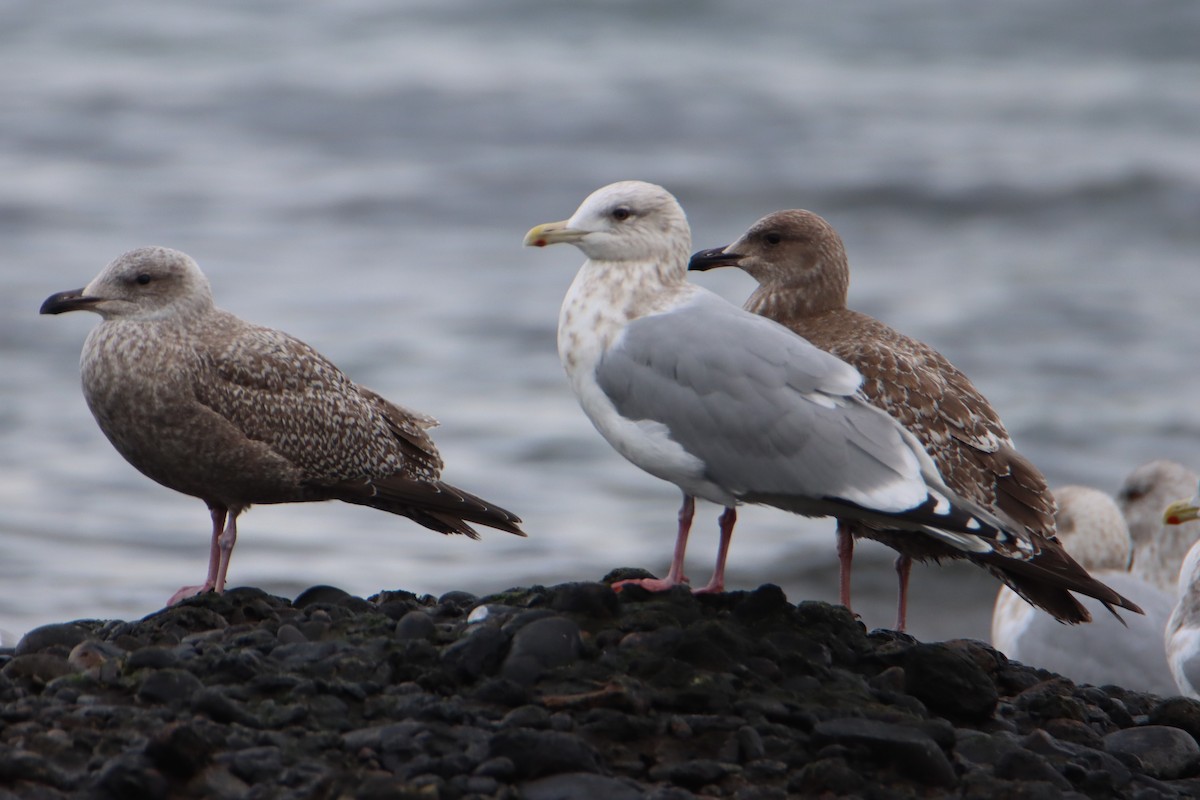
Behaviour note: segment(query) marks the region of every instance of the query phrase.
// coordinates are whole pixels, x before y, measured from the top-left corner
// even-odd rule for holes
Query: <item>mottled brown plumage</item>
[[[89,334],[80,357],[84,395],[100,427],[120,454],[142,473],[165,486],[206,501],[211,511],[214,529],[208,581],[198,589],[221,591],[236,535],[236,517],[252,504],[340,500],[403,515],[435,531],[478,537],[470,521],[524,536],[514,515],[440,480],[442,461],[426,430],[437,423],[432,418],[403,408],[358,385],[308,345],[280,331],[253,325],[214,307],[209,283],[191,258],[178,251],[149,246],[118,257],[84,289],[58,293],[42,304],[42,314],[84,309],[99,313],[104,321]],[[173,601],[198,588],[184,587]]]
[[[737,265],[760,282],[744,308],[780,322],[820,348],[854,365],[863,376],[863,391],[868,400],[900,421],[926,448],[950,488],[1010,522],[1016,536],[994,540],[992,554],[968,554],[933,539],[902,531],[881,530],[862,523],[839,521],[839,552],[843,559],[842,599],[849,604],[848,565],[854,536],[873,538],[900,552],[897,567],[901,579],[899,625],[903,629],[907,575],[911,559],[969,558],[989,569],[1024,598],[1069,623],[1089,620],[1087,610],[1067,591],[1077,591],[1136,611],[1136,606],[1093,579],[1054,541],[1054,500],[1040,471],[1016,451],[998,415],[966,377],[934,349],[846,306],[850,272],[841,238],[823,218],[804,210],[776,211],[760,220],[732,245],[695,254],[692,269]]]

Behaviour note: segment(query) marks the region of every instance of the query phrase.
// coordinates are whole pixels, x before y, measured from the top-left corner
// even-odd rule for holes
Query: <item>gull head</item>
[[[587,197],[571,217],[567,220],[539,225],[530,230],[524,240],[525,245],[542,247],[557,243],[574,244],[592,261],[652,261],[662,263],[684,262],[690,247],[690,231],[684,211],[673,196],[660,186],[640,181],[623,181],[600,188]]]
[[[762,284],[770,287],[806,282],[825,272],[844,268],[846,261],[844,246],[836,230],[820,216],[805,210],[795,209],[772,213],[758,220],[736,241],[725,247],[701,251],[694,254],[689,263],[689,270],[706,270],[719,267],[734,266],[741,268]]]
[[[78,310],[88,310],[98,313],[105,319],[151,320],[200,314],[212,308],[213,302],[209,283],[193,259],[182,252],[162,247],[143,247],[125,253],[112,262],[84,288],[59,292],[46,299],[40,309],[40,314],[56,314]]]

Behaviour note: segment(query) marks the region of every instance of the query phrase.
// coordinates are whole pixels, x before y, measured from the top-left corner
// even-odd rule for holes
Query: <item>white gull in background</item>
[[[837,520],[841,603],[851,607],[850,571],[855,537],[876,539],[900,552],[896,564],[899,581],[897,629],[905,628],[907,589],[912,560],[967,558],[990,571],[1028,600],[1068,623],[1086,621],[1088,614],[1068,589],[1116,602],[1111,592],[1094,581],[1054,541],[1054,500],[1040,471],[1017,452],[998,414],[970,380],[937,351],[867,315],[847,308],[850,273],[843,240],[827,221],[810,211],[795,208],[761,217],[732,245],[694,253],[688,267],[694,271],[735,265],[760,282],[744,308],[782,324],[817,347],[853,365],[863,376],[862,391],[867,400],[897,420],[928,451],[945,483],[960,496],[1024,529],[1026,535],[993,541],[991,550],[971,552],[940,541],[843,515]]]
[[[1163,632],[1175,601],[1173,595],[1128,572],[1132,547],[1128,528],[1120,510],[1109,494],[1084,486],[1065,486],[1053,491],[1058,504],[1057,529],[1062,546],[1095,577],[1140,605],[1144,615],[1130,615],[1125,623],[1107,614],[1096,614],[1092,624],[1065,628],[1047,616],[1038,613],[1007,588],[1001,588],[995,602],[991,634],[993,646],[1015,660],[1064,675],[1076,682],[1097,685],[1115,684],[1130,689],[1164,695],[1174,694],[1175,688],[1163,646]],[[1093,613],[1103,608],[1097,601],[1083,600]]]
[[[616,450],[640,468],[679,487],[683,494],[674,554],[666,578],[625,581],[658,591],[686,582],[682,565],[697,496],[723,506],[718,556],[711,580],[700,591],[722,591],[726,558],[739,502],[761,503],[808,516],[837,516],[929,537],[970,553],[992,553],[1000,546],[1027,558],[1042,544],[1014,523],[1004,521],[946,487],[924,447],[898,422],[866,401],[860,392],[861,376],[854,368],[770,320],[747,312],[686,280],[691,235],[683,210],[667,190],[645,182],[625,181],[598,189],[565,221],[538,225],[525,236],[527,246],[572,243],[588,257],[565,296],[559,319],[558,348],[571,385],[589,419]],[[1118,594],[1107,592],[1110,602],[1125,604]]]
[[[1165,642],[1167,659],[1178,690],[1181,694],[1200,699],[1200,541],[1194,543],[1186,555],[1179,571],[1177,581],[1176,604],[1166,627]],[[1196,523],[1200,518],[1200,508],[1194,495],[1191,500],[1173,502],[1163,513],[1163,522],[1169,526],[1181,526]]]
[[[1124,481],[1117,494],[1117,500],[1125,516],[1133,543],[1131,572],[1173,595],[1176,590],[1181,566],[1189,550],[1200,538],[1200,521],[1184,518],[1168,524],[1164,519],[1164,510],[1174,502],[1190,497],[1197,491],[1198,475],[1188,467],[1170,460],[1156,460],[1137,467]]]
[[[184,253],[156,246],[129,251],[112,262],[85,288],[57,293],[42,303],[43,315],[88,309],[104,319],[88,336],[80,359],[84,396],[103,433],[129,463],[160,484],[205,501],[211,511],[212,531],[208,576],[202,585],[181,588],[169,602],[203,591],[222,591],[237,534],[236,517],[252,504],[340,500],[403,515],[434,531],[478,537],[469,521],[523,536],[517,516],[440,480],[442,461],[426,429],[437,424],[432,418],[403,408],[358,385],[308,345],[280,331],[250,324],[215,307],[209,283],[194,261]]]

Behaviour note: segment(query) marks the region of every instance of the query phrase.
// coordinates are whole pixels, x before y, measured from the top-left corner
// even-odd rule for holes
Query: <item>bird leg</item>
[[[185,586],[181,588],[168,600],[167,605],[173,605],[186,598],[215,589],[219,570],[220,558],[220,546],[219,541],[226,523],[227,509],[222,506],[210,506],[210,513],[213,525],[211,539],[208,575],[204,584],[197,586]]]
[[[683,564],[688,539],[694,515],[695,501],[693,497],[685,494],[678,516],[678,530],[672,562],[667,576],[663,579],[648,578],[623,580],[612,584],[613,590],[618,592],[626,586],[635,585],[652,592],[664,591],[682,583],[685,584],[689,581],[683,573]]]
[[[840,568],[839,572],[840,602],[843,606],[852,611],[851,600],[851,569],[854,547],[853,535],[849,525],[839,520],[837,524],[837,552]]]
[[[737,516],[736,507],[726,507],[719,520],[720,532],[720,538],[718,556],[715,569],[710,581],[705,587],[694,590],[693,594],[718,593],[724,591],[724,575],[726,559],[731,541],[733,529],[736,523]]]
[[[895,567],[899,581],[899,588],[896,631],[904,632],[906,627],[907,597],[908,582],[912,564],[912,559],[907,555],[901,554],[896,558]]]
[[[235,510],[230,513],[224,530],[219,537],[218,542],[220,553],[220,559],[214,589],[218,594],[224,591],[230,558],[237,539],[236,519],[240,510]]]

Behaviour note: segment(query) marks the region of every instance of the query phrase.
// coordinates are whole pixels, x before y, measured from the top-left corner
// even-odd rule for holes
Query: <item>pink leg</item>
[[[219,569],[220,553],[219,540],[225,526],[227,515],[227,508],[220,506],[210,506],[210,513],[213,525],[211,540],[208,575],[204,584],[197,586],[185,586],[181,588],[168,600],[167,605],[173,605],[183,599],[208,591],[213,590],[216,584]]]
[[[720,518],[719,524],[720,528],[720,537],[718,557],[715,569],[709,584],[702,588],[694,590],[694,594],[711,593],[718,593],[724,591],[724,574],[727,555],[737,517],[736,507],[726,507]]]
[[[663,579],[630,579],[616,582],[612,585],[613,591],[619,591],[626,586],[635,585],[652,592],[664,591],[682,583],[689,581],[683,573],[683,565],[687,542],[694,515],[695,505],[694,498],[685,494],[678,516],[678,530],[672,562],[667,576]]]
[[[218,594],[223,593],[225,587],[230,558],[237,539],[236,519],[239,511],[230,512],[225,529],[219,538],[218,543],[220,551],[220,560],[214,589]]]
[[[837,551],[840,567],[839,574],[840,602],[843,606],[852,611],[851,600],[851,570],[854,547],[853,535],[848,525],[839,521],[837,527]]]
[[[909,556],[902,554],[896,558],[895,566],[899,580],[899,589],[896,631],[904,632],[906,627],[907,599],[907,592],[912,560]]]

